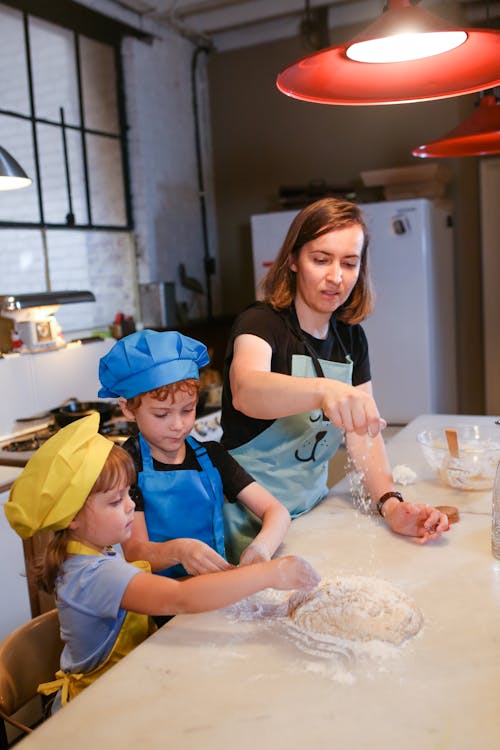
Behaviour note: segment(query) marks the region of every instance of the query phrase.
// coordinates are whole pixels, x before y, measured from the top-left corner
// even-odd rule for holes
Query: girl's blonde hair
[[[200,381],[194,378],[190,378],[165,385],[147,392],[153,398],[162,401],[169,399],[173,402],[177,394],[181,392],[197,398],[200,390]],[[127,400],[127,407],[133,412],[140,406],[144,393],[135,396]]]
[[[50,594],[54,593],[58,574],[64,562],[68,558],[67,543],[72,537],[70,529],[66,528],[55,532],[48,543],[43,556],[33,564],[33,572],[36,585],[43,590]],[[104,465],[90,492],[88,497],[94,494],[108,491],[122,484],[128,486],[134,483],[136,478],[136,472],[133,460],[129,453],[118,445],[113,445]]]
[[[358,323],[365,319],[373,310],[374,300],[369,273],[367,252],[368,244],[368,231],[360,207],[352,202],[335,198],[325,198],[310,204],[296,215],[290,226],[281,249],[262,282],[264,300],[274,308],[280,310],[287,308],[292,304],[296,291],[296,273],[290,269],[291,261],[296,261],[303,245],[329,232],[357,225],[362,229],[364,238],[361,256],[359,276],[349,298],[336,312],[337,319],[350,324]]]

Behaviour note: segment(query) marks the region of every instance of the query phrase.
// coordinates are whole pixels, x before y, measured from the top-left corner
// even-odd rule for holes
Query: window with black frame
[[[71,289],[91,289],[95,295],[95,303],[64,305],[58,312],[58,320],[65,334],[84,335],[94,331],[106,331],[118,310],[135,317],[138,313],[135,247],[128,176],[123,78],[120,53],[122,40],[127,36],[150,42],[151,37],[70,0],[52,0],[49,4],[35,0],[0,0],[0,145],[16,158],[34,182],[25,189],[0,192],[0,295]]]
[[[0,226],[30,226],[128,229],[132,226],[126,176],[126,153],[120,80],[121,76],[119,45],[104,42],[2,4],[0,8],[0,144],[21,161],[26,172],[33,178],[35,189],[4,194],[0,206]]]

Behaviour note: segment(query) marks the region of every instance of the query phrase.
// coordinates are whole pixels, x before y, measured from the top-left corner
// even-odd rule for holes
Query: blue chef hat
[[[101,358],[99,365],[99,378],[102,386],[98,393],[98,397],[123,397],[128,399],[140,394],[172,383],[190,378],[199,379],[199,368],[210,362],[206,346],[200,342],[174,331],[162,332],[145,329],[120,339],[105,356]]]

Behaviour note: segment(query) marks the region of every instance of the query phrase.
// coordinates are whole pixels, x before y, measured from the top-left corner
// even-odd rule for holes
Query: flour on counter
[[[240,601],[233,605],[228,606],[225,610],[227,617],[234,622],[261,620],[268,623],[279,618],[287,618],[288,604],[290,592],[273,589],[267,589],[256,594],[250,596]]]
[[[405,465],[401,464],[393,467],[392,474],[393,479],[394,483],[405,486],[406,485],[414,484],[417,478],[417,474],[409,467]]]
[[[378,592],[378,598],[393,609],[393,627],[398,635],[389,638],[380,636],[380,629],[375,637],[365,639],[353,638],[352,625],[343,633],[319,632],[308,623],[289,616],[290,609],[297,611],[299,599],[311,598],[312,592],[289,592],[267,589],[226,608],[226,615],[232,622],[244,624],[253,621],[292,644],[304,654],[304,659],[287,662],[287,668],[292,672],[309,672],[343,684],[354,684],[358,677],[370,678],[374,672],[389,671],[388,661],[399,657],[412,636],[419,631],[423,623],[423,616],[411,599],[387,582],[380,579],[360,576],[334,577],[322,584],[315,591],[343,582],[340,586],[350,589],[358,599],[362,597],[360,591],[369,592],[370,603],[366,603],[369,609]],[[407,612],[407,619],[394,613],[398,602]],[[383,608],[378,602],[381,613]]]
[[[418,632],[423,624],[422,614],[411,599],[389,583],[381,579],[361,576],[337,577],[331,581],[325,581],[312,592],[297,592],[290,598],[288,615],[299,630],[319,640],[333,636],[340,637],[349,641],[364,641],[379,640],[398,645]]]

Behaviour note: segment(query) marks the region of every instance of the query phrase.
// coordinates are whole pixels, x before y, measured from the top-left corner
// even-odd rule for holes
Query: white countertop
[[[403,489],[408,500],[459,506],[461,519],[441,541],[423,546],[390,532],[380,517],[354,512],[342,482],[318,508],[294,521],[281,552],[304,554],[326,578],[338,574],[374,575],[392,582],[415,600],[426,618],[422,632],[401,647],[387,647],[360,655],[356,648],[341,655],[313,655],[299,648],[284,619],[255,618],[256,610],[276,601],[274,592],[266,592],[226,610],[201,615],[177,616],[21,744],[24,749],[49,750],[71,738],[72,750],[105,744],[134,749],[221,750],[316,749],[490,750],[500,744],[500,713],[498,709],[500,646],[500,561],[493,560],[490,549],[491,492],[466,493],[441,486],[426,465],[415,440],[415,433],[431,422],[451,426],[450,417],[419,417],[388,443],[392,464],[403,463],[418,472],[418,483]],[[489,421],[493,418],[459,418],[454,421]]]

